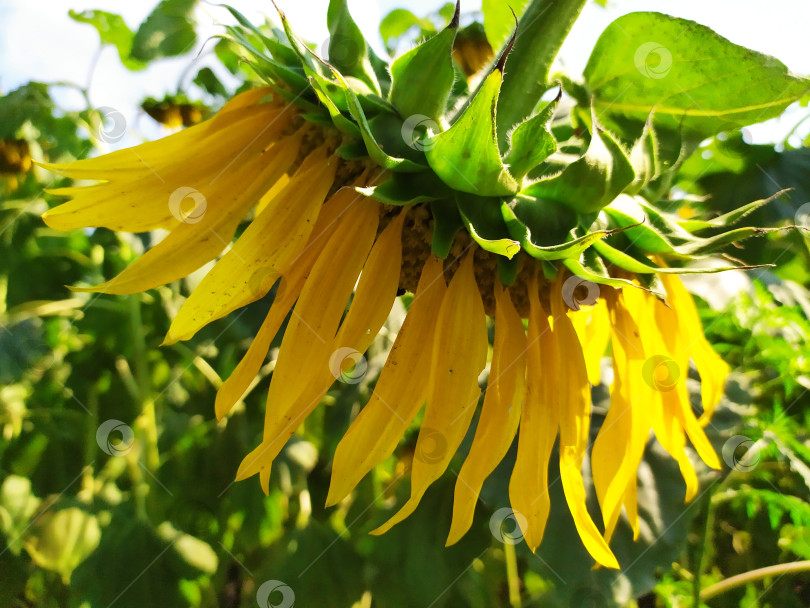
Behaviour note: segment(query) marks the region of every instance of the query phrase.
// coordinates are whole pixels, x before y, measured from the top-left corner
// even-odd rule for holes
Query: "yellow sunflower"
[[[549,513],[549,485],[559,478],[581,539],[598,565],[620,567],[608,544],[623,508],[636,535],[639,531],[635,476],[651,432],[681,467],[688,501],[697,493],[698,479],[686,448],[688,441],[710,468],[720,465],[703,429],[723,393],[728,367],[707,343],[694,302],[675,273],[688,269],[666,267],[670,245],[677,261],[708,250],[710,239],[700,239],[639,196],[639,180],[655,178],[629,162],[629,153],[595,122],[583,160],[597,147],[613,156],[607,177],[576,161],[549,177],[528,177],[557,147],[546,127],[556,107],[555,101],[528,119],[532,132],[513,131],[511,154],[480,161],[496,171],[461,175],[475,185],[476,195],[446,171],[447,150],[456,145],[463,159],[478,131],[491,134],[488,112],[497,96],[503,64],[496,66],[450,127],[441,116],[423,115],[438,128],[416,135],[403,149],[379,144],[384,135],[415,125],[405,107],[418,101],[397,88],[397,77],[413,82],[410,70],[422,53],[443,51],[450,66],[456,24],[412,52],[408,65],[395,61],[390,70],[374,70],[374,55],[363,47],[361,61],[335,66],[315,57],[288,32],[290,47],[269,40],[272,57],[256,64],[270,85],[238,94],[211,119],[166,138],[95,158],[45,167],[66,177],[98,183],[54,191],[73,199],[45,213],[46,224],[61,231],[97,226],[134,233],[164,228],[169,234],[116,277],[87,291],[129,295],[173,282],[217,260],[174,317],[165,344],[189,339],[205,325],[259,299],[278,286],[273,302],[249,350],[218,392],[214,409],[219,420],[228,414],[254,380],[282,323],[292,310],[270,382],[262,442],[241,462],[236,480],[258,475],[266,493],[274,459],[340,375],[370,347],[400,295],[414,293],[372,395],[336,448],[327,504],[341,502],[367,473],[393,453],[409,426],[424,407],[410,478],[411,496],[375,534],[384,532],[413,513],[429,486],[445,473],[479,409],[479,378],[489,364],[489,378],[471,445],[457,478],[448,546],[470,529],[481,487],[517,438],[517,453],[508,497],[530,550],[542,542]],[[612,355],[611,407],[589,454],[602,520],[598,526],[587,509],[583,467],[590,450],[591,387],[600,383],[600,363],[606,352]],[[694,415],[685,384],[691,362],[702,380],[703,418]],[[546,220],[565,224],[561,241],[540,243],[536,235]],[[557,445],[560,471],[549,471],[549,458]],[[632,235],[634,256],[621,246],[626,235]],[[249,224],[233,243],[234,233],[247,216]],[[442,109],[452,106],[449,89],[443,93]],[[494,345],[488,343],[488,323],[494,323]]]

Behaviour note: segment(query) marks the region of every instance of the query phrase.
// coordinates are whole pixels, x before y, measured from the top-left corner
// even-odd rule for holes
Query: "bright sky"
[[[658,11],[704,23],[734,42],[775,56],[796,73],[810,75],[810,53],[807,46],[806,29],[810,19],[810,3],[806,0],[738,0],[734,2],[715,0],[610,0],[607,10],[593,4],[587,7],[561,53],[562,63],[571,74],[580,74],[597,37],[611,21],[624,14],[639,10]],[[73,22],[67,15],[68,10],[100,9],[121,14],[133,29],[146,17],[158,0],[1,0],[0,5],[0,92],[6,92],[30,80],[86,82],[98,41],[95,31],[89,26]],[[125,115],[130,129],[152,135],[154,127],[148,118],[136,108],[137,101],[149,95],[159,98],[177,89],[179,78],[194,55],[162,61],[143,72],[133,73],[121,67],[115,49],[107,48],[100,57],[93,80],[91,99],[94,105],[114,107]],[[349,0],[352,13],[370,40],[381,48],[376,28],[382,16],[394,8],[406,7],[418,14],[424,14],[441,6],[442,0]],[[325,12],[329,0],[277,0],[301,35],[313,41],[326,40]],[[795,112],[777,123],[773,121],[749,130],[753,141],[771,141],[784,136],[797,119]],[[206,3],[197,10],[201,38],[218,33],[217,20],[229,20],[223,10]],[[230,0],[230,4],[257,22],[262,22],[262,15],[274,13],[269,0]],[[60,99],[63,105],[79,107],[80,101],[66,91]],[[480,10],[480,0],[464,0],[464,11]],[[190,72],[189,79],[205,64],[213,65],[209,59],[204,59]]]

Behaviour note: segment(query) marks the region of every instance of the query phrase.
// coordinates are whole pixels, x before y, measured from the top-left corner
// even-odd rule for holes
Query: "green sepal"
[[[660,168],[658,144],[652,121],[653,116],[652,112],[646,123],[641,136],[634,145],[630,153],[630,160],[636,175],[635,180],[625,189],[625,193],[633,195],[639,193],[651,182],[659,176]]]
[[[254,60],[247,60],[259,76],[269,83],[274,84],[280,81],[288,85],[296,95],[306,91],[308,85],[307,80],[303,72],[277,62],[257,49],[241,30],[231,27],[225,27],[228,36],[224,39],[230,40],[245,50],[253,56]]]
[[[628,280],[619,278],[611,277],[600,256],[591,250],[587,250],[580,258],[572,258],[563,260],[564,266],[575,275],[587,281],[601,285],[605,285],[617,288],[621,288],[629,286],[636,288],[639,287]]]
[[[321,84],[310,76],[309,83],[320,101],[326,108],[331,118],[331,121],[338,130],[351,137],[360,138],[361,134],[359,127],[353,122],[344,116],[332,99],[323,89]]]
[[[344,75],[356,78],[369,86],[371,90],[380,95],[381,90],[376,73],[370,61],[368,53],[368,46],[361,31],[351,16],[349,12],[346,0],[330,0],[327,11],[327,25],[330,33],[329,46],[329,63]]]
[[[531,196],[555,201],[564,204],[582,214],[597,211],[609,204],[635,180],[635,172],[626,152],[611,134],[599,128],[594,120],[594,133],[586,153],[555,176],[542,179],[526,188],[521,192]]]
[[[498,146],[496,132],[495,113],[502,76],[500,71],[496,69],[488,77],[470,104],[450,129],[428,140],[426,154],[429,165],[443,181],[455,190],[481,196],[507,196],[517,192],[521,187],[503,165]]]
[[[603,241],[594,242],[594,248],[601,256],[614,265],[628,271],[639,275],[655,273],[668,274],[708,274],[734,270],[749,270],[764,267],[760,265],[752,266],[733,266],[686,268],[660,267],[656,265],[652,265],[632,247],[625,251],[620,250]],[[628,251],[636,254],[632,255]]]
[[[278,40],[268,36],[257,27],[239,11],[232,7],[227,5],[223,5],[237,21],[241,26],[247,29],[255,35],[262,43],[276,61],[281,62],[287,66],[295,66],[300,64],[294,51],[289,47]]]
[[[375,199],[386,204],[401,206],[434,201],[452,197],[453,191],[449,188],[431,171],[425,171],[420,173],[406,174],[392,173],[389,179],[379,185],[365,188],[357,187],[357,191],[364,195]]]
[[[497,265],[499,281],[506,287],[510,287],[516,282],[520,267],[520,259],[516,257],[511,259],[501,256],[497,258],[498,267]]]
[[[337,148],[336,153],[345,160],[351,161],[363,159],[368,159],[368,154],[363,141],[361,140],[354,140],[343,144]]]
[[[666,304],[668,295],[664,284],[659,274],[641,274],[636,277],[642,288],[643,288],[654,295],[660,300]]]
[[[441,32],[396,59],[391,66],[392,85],[390,90],[389,101],[397,110],[404,119],[419,114],[439,123],[444,113],[456,78],[452,56],[453,46],[457,34],[460,3],[456,3],[456,12],[450,24]]]
[[[500,210],[500,200],[482,197],[466,193],[456,192],[455,196],[459,211],[467,231],[483,250],[511,259],[522,249],[519,242],[510,237],[508,228]]]
[[[383,168],[398,172],[412,173],[424,171],[425,167],[413,161],[388,155],[381,147],[375,138],[372,132],[362,107],[356,95],[348,86],[340,73],[333,70],[334,75],[343,86],[351,115],[358,124],[370,158]]]
[[[532,228],[546,225],[545,218],[556,215],[556,210],[567,211],[564,207],[545,201],[533,201],[515,199],[519,201],[512,207],[505,203],[501,204],[500,210],[510,235],[519,242],[523,249],[535,259],[549,261],[571,258],[577,258],[595,242],[609,235],[611,231],[603,230],[591,232],[577,238],[570,232],[556,239],[542,238],[543,242],[551,240],[566,240],[558,244],[550,245],[540,245],[536,228],[534,233]]]
[[[441,259],[446,259],[448,256],[454,243],[456,234],[464,227],[464,224],[456,203],[453,199],[430,202],[431,213],[433,220],[433,231],[431,247],[433,254]]]
[[[623,195],[616,198],[609,206],[605,207],[603,211],[612,224],[620,228],[626,228],[625,233],[628,239],[640,249],[647,253],[677,254],[674,246],[664,235],[651,225],[647,215],[636,197],[631,197],[627,195]]]
[[[557,143],[550,130],[549,126],[561,98],[562,90],[561,88],[558,96],[539,112],[514,128],[510,136],[510,148],[507,152],[503,161],[510,174],[519,180],[524,177],[537,167],[547,158],[557,151]]]
[[[691,219],[678,221],[679,226],[690,232],[697,232],[710,229],[725,228],[738,222],[751,213],[788,192],[784,190],[777,193],[770,198],[758,200],[740,207],[728,213],[710,220]]]

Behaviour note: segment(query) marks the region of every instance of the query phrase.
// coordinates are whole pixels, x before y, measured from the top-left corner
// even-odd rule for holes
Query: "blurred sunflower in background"
[[[727,227],[765,202],[760,200],[714,220],[687,219],[658,205],[689,139],[674,144],[647,107],[638,127],[617,135],[621,121],[610,124],[589,102],[587,85],[565,81],[557,94],[547,71],[560,46],[539,52],[532,45],[532,8],[524,16],[526,34],[513,39],[491,65],[489,44],[470,55],[474,31],[458,41],[459,7],[446,29],[387,64],[371,51],[342,2],[335,0],[327,15],[331,36],[327,57],[320,57],[296,37],[282,13],[283,30],[271,36],[232,10],[240,25],[226,30],[244,48],[267,85],[235,95],[214,117],[161,140],[95,158],[45,167],[68,178],[95,182],[53,191],[72,199],[43,215],[49,227],[66,231],[94,226],[134,233],[163,229],[169,234],[115,278],[84,291],[128,295],[174,282],[217,260],[176,315],[164,343],[190,339],[207,324],[276,291],[268,313],[245,357],[217,392],[216,418],[225,418],[248,389],[289,314],[267,397],[263,442],[240,464],[238,481],[257,474],[266,493],[274,459],[336,380],[354,371],[386,321],[397,298],[406,296],[409,308],[372,395],[337,446],[327,504],[340,503],[373,467],[392,454],[409,425],[423,412],[410,478],[411,496],[376,533],[383,533],[415,510],[429,486],[443,475],[479,412],[471,447],[457,478],[449,545],[458,541],[471,526],[481,487],[517,438],[517,454],[508,494],[526,543],[533,551],[541,544],[550,510],[549,485],[558,477],[582,541],[598,565],[619,568],[609,543],[623,508],[636,535],[639,531],[636,474],[651,432],[681,468],[688,501],[696,495],[699,481],[686,449],[689,442],[709,468],[720,465],[703,429],[723,394],[728,367],[706,341],[695,304],[677,274],[708,271],[688,265],[763,229]],[[589,454],[592,385],[600,384],[602,357],[612,355],[611,407]],[[694,413],[685,383],[692,362],[702,381],[702,416]],[[587,509],[584,473],[588,461],[603,520],[598,526]],[[549,18],[568,28],[579,12],[561,3]],[[470,92],[462,78],[482,69],[479,88]],[[489,382],[479,409],[479,378],[489,364]],[[574,110],[561,107],[562,89],[580,103]],[[551,131],[564,122],[570,137],[562,141]],[[555,445],[559,455],[559,471],[548,471]],[[742,266],[731,260],[711,271]]]

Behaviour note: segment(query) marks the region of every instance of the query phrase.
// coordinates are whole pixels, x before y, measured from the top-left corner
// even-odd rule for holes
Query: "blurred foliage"
[[[268,497],[253,483],[232,483],[239,461],[261,438],[264,393],[274,364],[274,349],[249,395],[230,417],[217,424],[212,413],[216,387],[239,362],[274,295],[211,325],[186,344],[159,349],[170,319],[201,274],[149,293],[125,297],[69,293],[63,285],[94,284],[119,272],[158,237],[154,234],[128,235],[99,230],[61,234],[47,229],[38,216],[55,202],[45,189],[70,185],[29,162],[66,160],[94,155],[101,120],[94,109],[68,113],[55,106],[49,84],[30,82],[0,99],[0,460],[0,605],[14,607],[250,607],[273,580],[290,587],[299,606],[347,607],[478,606],[800,607],[810,605],[810,584],[806,575],[771,576],[701,601],[720,580],[768,566],[810,558],[810,350],[808,238],[797,232],[748,241],[738,255],[751,264],[777,263],[716,309],[701,305],[708,337],[736,371],[709,431],[727,466],[722,472],[703,471],[701,497],[685,507],[678,468],[651,443],[638,477],[643,533],[636,544],[626,523],[619,526],[614,543],[623,571],[592,570],[557,486],[545,542],[536,556],[506,542],[491,518],[506,502],[512,452],[486,483],[473,529],[457,546],[443,548],[450,518],[454,478],[450,473],[430,490],[416,514],[380,538],[368,535],[408,493],[403,483],[415,442],[416,421],[398,453],[378,468],[337,509],[323,509],[335,445],[368,396],[405,311],[399,308],[368,355],[369,369],[361,384],[337,384],[276,461]],[[679,170],[669,204],[685,213],[721,214],[750,201],[794,189],[750,217],[749,225],[793,224],[810,188],[808,148],[749,144],[734,130],[703,143]],[[113,45],[127,69],[143,69],[149,61],[190,51],[196,41],[190,1],[164,0],[135,32],[116,14],[99,11],[70,12],[72,18],[96,28],[102,45]],[[191,82],[161,101],[141,100],[157,120],[172,126],[187,122],[179,107],[220,104],[237,89],[250,86],[252,75],[234,46],[222,39],[211,50],[231,79],[224,83],[211,68],[201,68]],[[423,19],[401,9],[385,17],[380,31],[389,49],[432,33],[448,18],[449,5]],[[594,434],[604,413],[607,388],[595,388]],[[450,469],[455,471],[469,445],[469,437]],[[279,589],[264,596],[268,603],[283,600]],[[520,600],[510,599],[509,588],[517,589]]]

